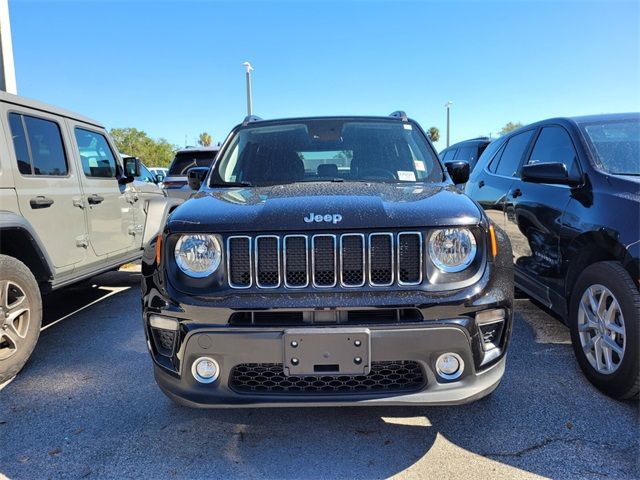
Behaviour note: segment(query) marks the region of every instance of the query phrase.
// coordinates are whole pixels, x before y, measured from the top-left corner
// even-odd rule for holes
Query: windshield
[[[629,120],[627,121],[601,122],[585,124],[581,126],[593,148],[592,149],[603,169],[610,174],[631,175],[640,175],[640,120]]]
[[[195,151],[191,152],[187,151],[183,151],[177,153],[169,169],[168,176],[186,176],[188,168],[197,167],[210,167],[214,159],[217,152],[215,151]]]
[[[215,184],[245,184],[259,186],[300,182],[329,181],[429,182],[443,182],[443,171],[435,155],[422,134],[412,124],[395,121],[371,120],[315,119],[274,125],[245,128],[238,131],[217,165],[211,182]]]

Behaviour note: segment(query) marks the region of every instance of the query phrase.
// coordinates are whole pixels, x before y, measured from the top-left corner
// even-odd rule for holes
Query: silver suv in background
[[[167,214],[182,201],[168,198],[154,185],[155,190],[142,188],[144,183],[133,180],[141,174],[139,160],[133,157],[121,158],[108,134],[100,123],[74,113],[21,97],[0,92],[0,239],[0,384],[14,376],[27,361],[37,342],[42,320],[42,306],[41,295],[141,258],[145,244],[164,226]]]
[[[177,151],[169,169],[168,173],[163,182],[163,187],[169,196],[185,199],[187,199],[194,193],[188,184],[187,171],[194,167],[204,167],[209,168],[212,164],[220,148],[219,146],[213,146],[211,147],[189,147]]]

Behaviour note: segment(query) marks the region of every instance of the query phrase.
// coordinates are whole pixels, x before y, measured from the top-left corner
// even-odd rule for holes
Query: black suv
[[[471,171],[474,169],[477,162],[480,157],[492,140],[487,137],[479,137],[457,143],[441,151],[439,155],[443,162],[448,162],[457,160],[467,162]]]
[[[639,280],[640,274],[640,114],[617,114],[545,120],[519,129],[492,143],[481,158],[466,187],[466,192],[484,208],[490,218],[507,232],[513,246],[516,286],[560,315],[570,328],[574,350],[581,367],[591,382],[606,393],[616,398],[636,397],[640,388],[639,368],[640,306]]]
[[[172,400],[191,406],[394,404],[458,404],[478,399],[494,391],[502,378],[511,328],[513,289],[511,252],[507,237],[491,224],[479,206],[454,187],[451,179],[466,181],[468,167],[453,163],[446,172],[421,127],[400,111],[389,117],[334,117],[262,121],[252,116],[233,129],[201,186],[189,175],[198,193],[172,214],[163,233],[147,248],[143,264],[143,320],[158,385]]]

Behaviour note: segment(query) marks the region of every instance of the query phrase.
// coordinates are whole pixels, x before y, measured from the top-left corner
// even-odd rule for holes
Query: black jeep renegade
[[[421,127],[400,111],[388,117],[352,117],[306,118],[265,121],[252,116],[231,131],[210,171],[195,169],[189,173],[190,184],[200,192],[173,212],[162,233],[147,247],[143,261],[143,320],[158,385],[173,401],[192,406],[226,406],[456,404],[476,400],[494,391],[503,375],[512,319],[513,280],[511,247],[503,232],[491,224],[480,207],[453,186],[468,179],[468,163],[456,162],[443,166]]]

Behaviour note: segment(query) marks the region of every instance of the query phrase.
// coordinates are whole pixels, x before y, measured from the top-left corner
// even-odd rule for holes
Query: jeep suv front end
[[[503,375],[512,322],[513,282],[510,245],[501,231],[492,226],[477,205],[454,187],[419,125],[403,116],[396,118],[368,117],[339,117],[246,122],[232,131],[198,194],[174,211],[163,232],[146,249],[143,264],[143,322],[157,382],[170,399],[192,406],[386,405],[438,405],[470,402],[494,391]]]

